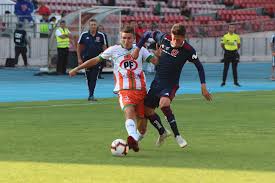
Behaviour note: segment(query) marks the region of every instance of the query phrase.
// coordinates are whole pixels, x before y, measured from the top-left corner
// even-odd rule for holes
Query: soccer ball
[[[113,141],[111,145],[111,151],[112,155],[117,156],[124,156],[128,153],[129,149],[129,147],[126,142],[125,140],[121,139],[117,139]]]

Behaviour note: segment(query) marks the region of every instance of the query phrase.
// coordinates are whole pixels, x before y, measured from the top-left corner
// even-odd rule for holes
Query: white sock
[[[125,123],[125,126],[129,136],[132,136],[137,142],[139,138],[139,136],[137,133],[137,130],[135,121],[131,119],[127,119]]]
[[[139,141],[141,141],[144,137],[145,133],[144,135],[140,133],[138,129],[137,128],[138,140]]]

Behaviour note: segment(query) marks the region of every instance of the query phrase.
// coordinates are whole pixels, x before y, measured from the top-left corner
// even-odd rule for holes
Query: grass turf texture
[[[126,157],[120,158],[111,156],[110,149],[111,142],[117,138],[126,139],[127,135],[124,126],[124,119],[116,99],[101,99],[98,103],[90,104],[83,100],[58,101],[40,102],[0,103],[0,182],[7,183],[114,183],[128,182],[133,183],[166,182],[216,183],[271,182],[275,180],[275,96],[275,91],[268,92],[254,92],[214,94],[214,101],[211,103],[204,101],[200,95],[182,95],[177,97],[172,106],[176,115],[179,128],[188,142],[188,146],[185,150],[179,148],[173,137],[170,137],[162,147],[158,148],[153,145],[158,135],[150,124],[146,138],[140,143],[141,151],[137,153],[130,151]],[[168,127],[167,123],[163,120],[164,124]]]

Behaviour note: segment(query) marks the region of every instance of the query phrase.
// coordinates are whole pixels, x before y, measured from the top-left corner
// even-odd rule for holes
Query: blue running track
[[[60,100],[67,99],[86,99],[88,95],[85,77],[84,75],[79,75],[73,78],[69,78],[68,76],[56,76],[52,75],[34,76],[34,74],[38,73],[38,69],[8,68],[0,68],[0,102],[32,101]],[[239,83],[243,86],[237,87],[233,85],[231,67],[228,74],[227,82],[225,87],[220,87],[222,74],[223,64],[204,64],[208,88],[212,93],[221,92],[237,92],[246,91],[269,90],[275,90],[275,81],[270,81],[271,67],[271,63],[241,63],[238,68],[239,78]],[[200,83],[197,71],[193,64],[187,64],[183,70],[180,83],[180,88],[177,94],[183,94],[187,93],[189,94],[200,93]],[[103,74],[105,79],[98,80],[95,95],[96,98],[107,98],[117,96],[112,93],[113,87],[113,74]],[[153,74],[147,74],[147,86],[149,87],[153,78]]]

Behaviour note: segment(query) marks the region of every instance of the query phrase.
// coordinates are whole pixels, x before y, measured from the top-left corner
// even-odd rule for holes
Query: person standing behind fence
[[[24,66],[28,66],[27,57],[27,44],[29,44],[27,37],[27,33],[26,32],[23,28],[23,26],[20,22],[18,25],[17,23],[17,27],[14,32],[14,36],[15,52],[15,62],[16,66],[18,63],[18,59],[21,53],[24,62]]]
[[[275,70],[275,34],[273,34],[271,40],[270,44],[272,56],[272,71],[271,80],[273,80],[274,82],[275,78],[274,74]]]
[[[237,68],[240,56],[239,55],[238,50],[240,47],[241,41],[240,43],[240,38],[238,34],[234,33],[235,29],[235,26],[233,25],[229,25],[229,28],[228,33],[227,33],[222,37],[221,42],[221,46],[224,50],[224,54],[223,63],[224,61],[223,77],[221,85],[222,87],[225,86],[226,82],[227,75],[230,63],[231,61],[232,65],[232,68],[234,81],[234,85],[238,86],[238,87],[242,86],[238,83],[238,79]]]
[[[57,47],[58,57],[56,69],[57,74],[66,74],[66,66],[68,61],[68,57],[70,41],[70,34],[71,34],[69,30],[66,26],[66,24],[65,20],[62,20],[60,23],[60,27],[58,28],[57,29],[55,33],[57,43]]]
[[[27,0],[17,0],[15,5],[14,10],[15,15],[17,15],[19,22],[23,22],[24,23],[26,19],[28,22],[32,22],[33,21],[32,14],[34,10],[34,6],[33,6],[32,2],[31,2]]]
[[[95,57],[96,57],[107,48],[106,45],[107,45],[106,38],[102,32],[97,31],[98,27],[97,26],[97,22],[95,19],[91,19],[89,23],[89,31],[83,32],[79,38],[77,49],[78,63],[80,65],[84,62]],[[99,71],[100,67],[100,63],[90,68],[86,69],[87,85],[88,83],[89,94],[88,101],[97,101],[94,96],[94,92]]]

